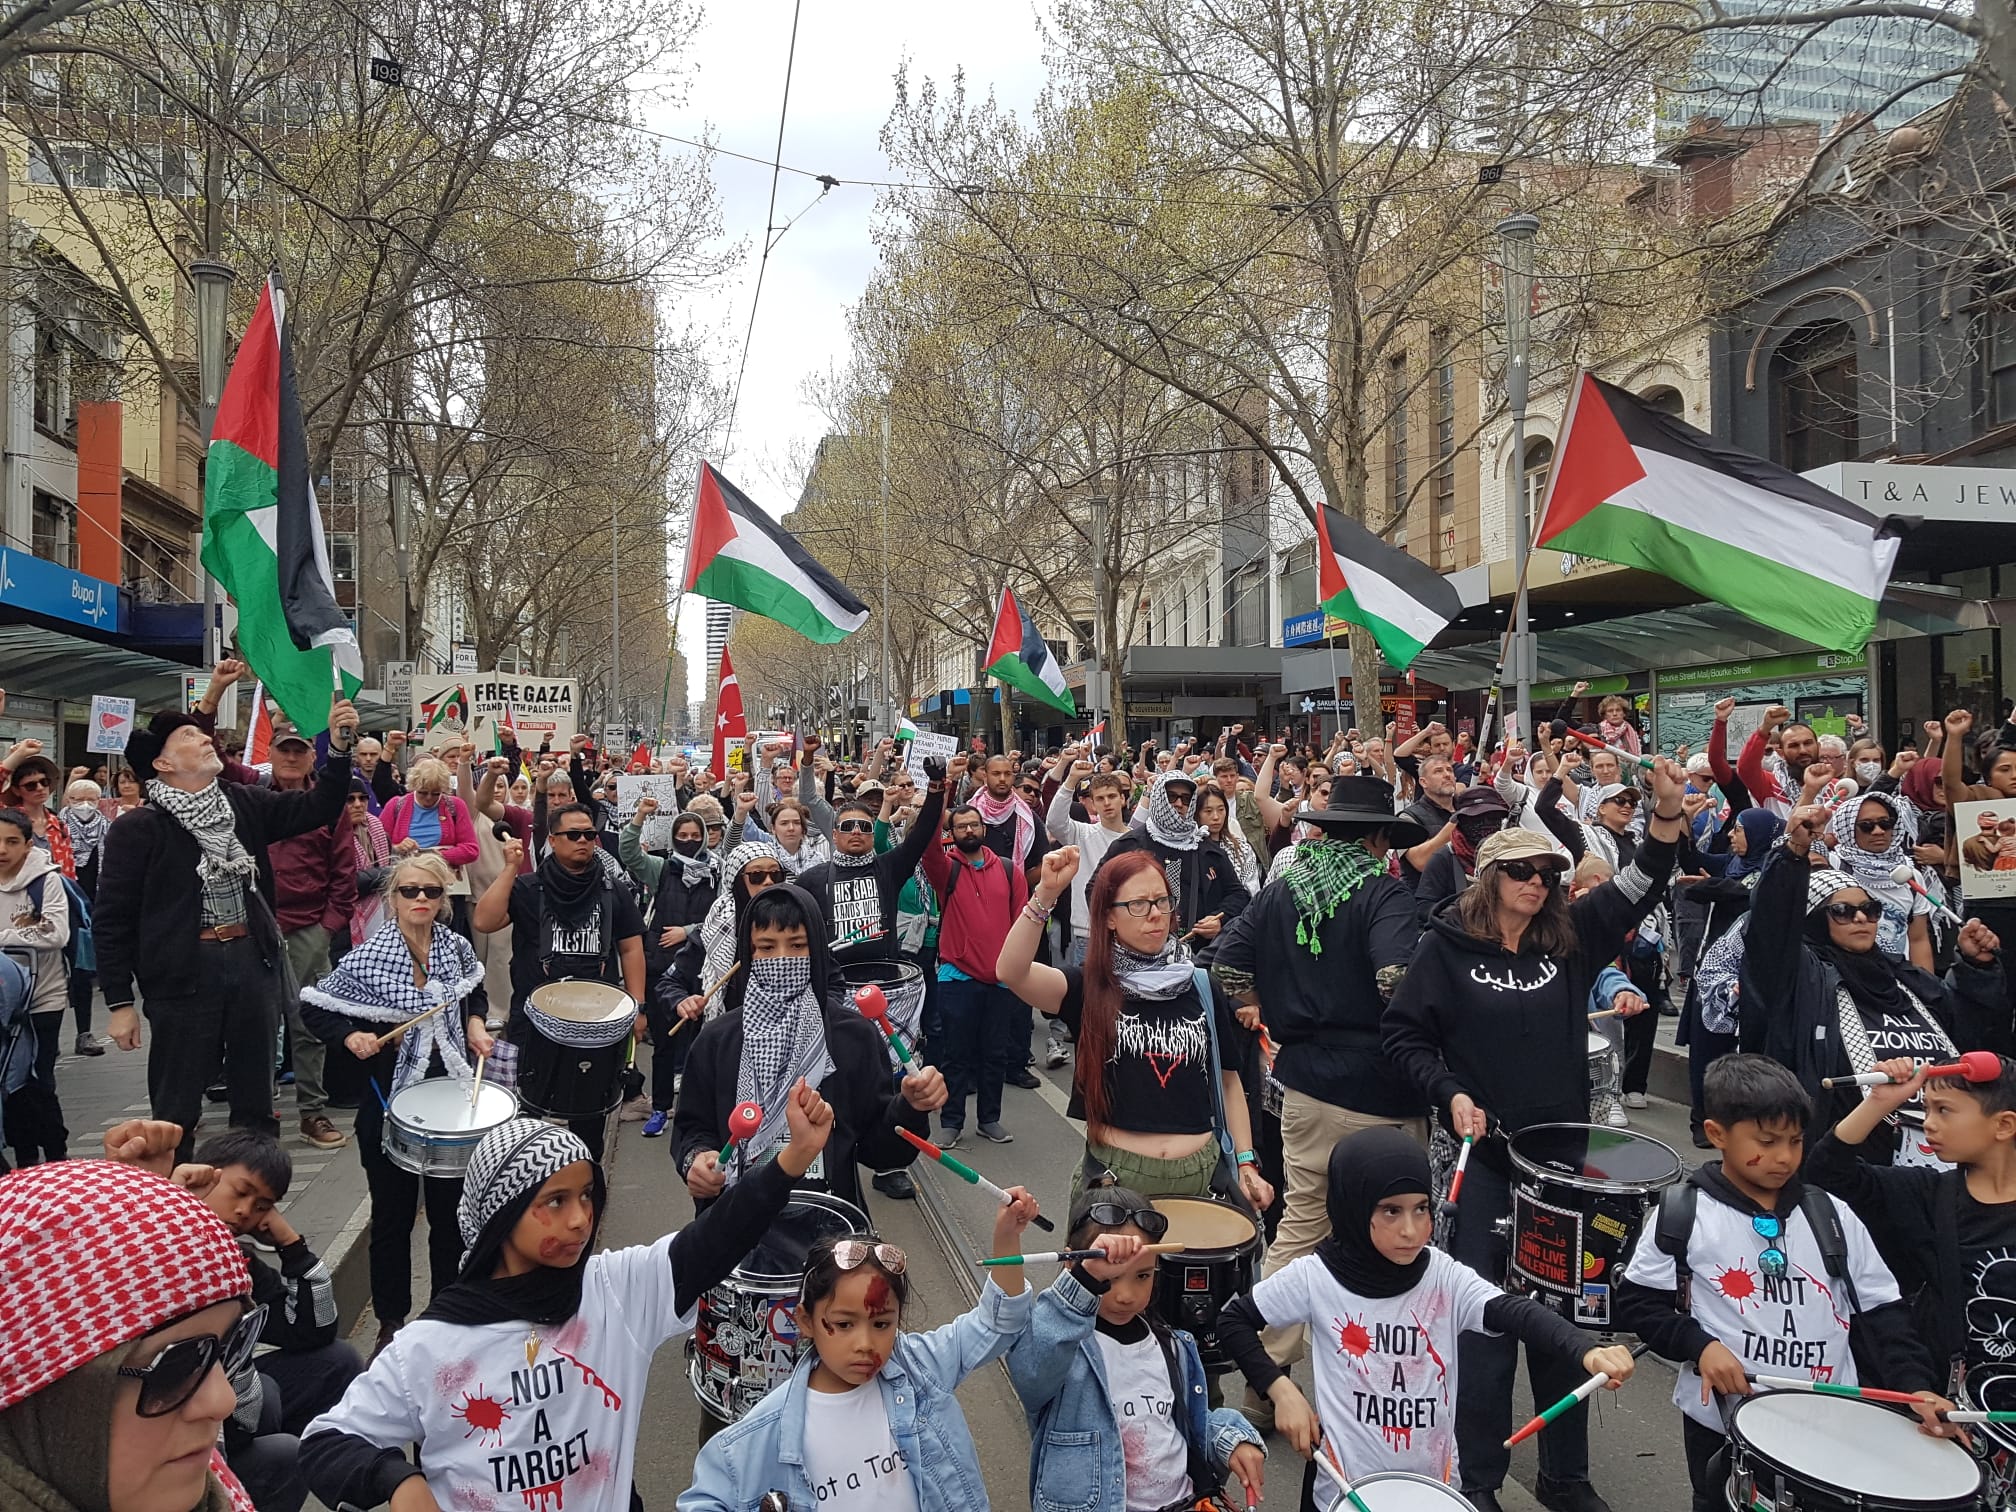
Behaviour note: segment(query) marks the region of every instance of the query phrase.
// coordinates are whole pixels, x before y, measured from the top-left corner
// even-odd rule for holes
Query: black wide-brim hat
[[[1295,819],[1320,827],[1330,833],[1360,833],[1384,828],[1392,844],[1407,848],[1427,840],[1427,832],[1414,818],[1394,811],[1394,788],[1384,780],[1366,775],[1335,777],[1331,783],[1328,806],[1298,812]]]

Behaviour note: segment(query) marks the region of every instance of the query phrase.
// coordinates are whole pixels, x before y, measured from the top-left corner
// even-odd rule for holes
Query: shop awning
[[[133,697],[141,710],[178,707],[182,694],[182,675],[194,669],[186,664],[159,656],[34,625],[0,624],[0,687],[25,697],[85,701],[95,695]]]

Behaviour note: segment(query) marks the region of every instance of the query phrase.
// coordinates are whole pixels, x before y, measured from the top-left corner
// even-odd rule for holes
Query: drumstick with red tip
[[[1504,1442],[1504,1447],[1508,1449],[1532,1436],[1610,1383],[1612,1377],[1604,1372],[1598,1372],[1523,1426]],[[1643,1356],[1649,1346],[1641,1343],[1631,1349],[1633,1359]]]
[[[1446,1200],[1446,1205],[1452,1209],[1457,1206],[1469,1159],[1471,1155],[1475,1139],[1475,1135],[1466,1135],[1463,1139]]]
[[[1909,887],[1914,893],[1932,903],[1941,916],[1957,926],[1963,923],[1961,917],[1947,906],[1934,900],[1920,878],[1916,868],[1908,861],[1894,868],[1890,874],[1892,882]]]
[[[960,1178],[995,1196],[1005,1208],[1014,1199],[1003,1189],[926,1139],[899,1125],[896,1132],[917,1149]],[[1054,1223],[1039,1214],[1031,1220],[1046,1232],[1054,1232]]]
[[[728,1138],[719,1152],[718,1163],[725,1166],[737,1144],[745,1141],[756,1133],[761,1126],[763,1117],[761,1106],[754,1101],[745,1101],[735,1106],[729,1115],[728,1126],[729,1131]]]
[[[1571,727],[1565,732],[1568,737],[1591,749],[1611,752],[1625,766],[1635,765],[1646,770],[1651,770],[1655,767],[1653,758],[1631,752],[1627,749],[1609,744],[1594,736],[1588,735]]]
[[[906,1069],[914,1067],[913,1059],[900,1033],[891,1022],[885,994],[879,986],[868,984],[856,989],[854,993],[854,1001],[860,1013],[878,1026]]]
[[[1986,1051],[1969,1051],[1958,1062],[1924,1067],[1926,1079],[1931,1080],[1959,1077],[1974,1083],[1993,1081],[2001,1075],[2002,1063],[1999,1055]],[[1840,1086],[1868,1087],[1893,1084],[1897,1080],[1884,1072],[1873,1071],[1849,1076],[1823,1078],[1821,1084],[1825,1089]]]
[[[1746,1377],[1752,1384],[1770,1389],[1807,1391],[1812,1393],[1848,1397],[1906,1406],[1918,1406],[1924,1399],[1902,1392],[1866,1387],[1817,1382],[1802,1378],[1786,1378],[1746,1373]],[[2016,1422],[2016,1412],[1969,1410],[1942,1411],[1938,1414],[1941,1421],[1958,1424],[1996,1424]]]

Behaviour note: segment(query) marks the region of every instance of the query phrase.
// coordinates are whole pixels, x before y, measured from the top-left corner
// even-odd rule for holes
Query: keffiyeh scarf
[[[729,854],[722,868],[720,892],[709,908],[700,926],[700,936],[704,954],[702,991],[717,982],[734,962],[736,953],[737,911],[735,885],[743,868],[758,858],[779,859],[781,852],[770,841],[751,841],[738,846]],[[723,1008],[718,997],[708,1005],[708,1017],[717,1017]]]
[[[1004,798],[997,798],[983,786],[972,794],[970,801],[990,829],[1013,817],[1015,824],[1012,861],[1018,868],[1026,865],[1035,837],[1035,819],[1027,803],[1013,790]]]
[[[1293,864],[1284,877],[1298,914],[1296,938],[1315,957],[1322,954],[1320,928],[1370,878],[1386,873],[1386,865],[1360,842],[1321,835],[1299,842]]]
[[[1908,883],[1900,884],[1891,875],[1900,864],[1917,869],[1911,853],[1920,832],[1915,804],[1891,793],[1871,792],[1846,799],[1835,807],[1827,827],[1833,845],[1829,855],[1833,866],[1889,908],[1909,917],[1915,906],[1915,895]],[[1871,801],[1883,805],[1897,821],[1884,851],[1863,850],[1856,827],[1862,807]]]
[[[190,834],[202,850],[197,872],[203,890],[202,917],[206,927],[239,923],[247,918],[246,888],[256,880],[257,864],[235,833],[235,817],[218,781],[192,793],[171,786],[158,778],[147,782],[148,799]]]
[[[443,1003],[458,1004],[484,982],[484,973],[469,942],[444,923],[436,922],[430,938],[424,988],[414,985],[413,955],[398,925],[388,922],[351,951],[313,986],[300,989],[302,1000],[367,1023],[400,1024]],[[424,1078],[437,1050],[450,1077],[467,1081],[473,1074],[464,1046],[460,1017],[450,1007],[414,1025],[400,1040],[390,1094]]]
[[[1194,963],[1186,946],[1172,934],[1157,954],[1150,956],[1130,950],[1115,939],[1113,945],[1113,971],[1122,991],[1128,997],[1149,1001],[1166,1001],[1179,996],[1194,985]]]
[[[771,957],[750,961],[742,995],[743,1047],[736,1085],[736,1103],[754,1101],[763,1111],[763,1120],[755,1134],[741,1141],[723,1176],[731,1183],[785,1136],[788,1096],[800,1076],[815,1090],[833,1069],[826,1042],[823,1008],[811,986],[810,957]]]
[[[109,823],[105,816],[95,805],[87,806],[68,806],[61,812],[61,821],[69,833],[74,864],[78,869],[87,866],[97,855]]]

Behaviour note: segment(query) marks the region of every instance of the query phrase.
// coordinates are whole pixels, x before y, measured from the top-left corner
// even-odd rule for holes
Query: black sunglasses
[[[1169,1220],[1167,1215],[1151,1207],[1135,1207],[1124,1203],[1100,1201],[1090,1205],[1085,1214],[1086,1219],[1102,1228],[1118,1228],[1131,1224],[1139,1227],[1151,1242],[1159,1241],[1167,1231]]]
[[[842,820],[834,825],[836,833],[872,833],[874,826],[873,820]]]
[[[1548,862],[1523,859],[1511,859],[1499,863],[1500,870],[1510,879],[1522,883],[1533,880],[1537,876],[1553,881],[1562,868]]]
[[[169,1344],[146,1366],[119,1366],[117,1375],[142,1382],[136,1411],[141,1418],[158,1418],[182,1408],[199,1389],[213,1367],[221,1365],[228,1375],[235,1375],[250,1361],[259,1341],[267,1314],[266,1305],[253,1305],[221,1335],[206,1335]]]
[[[35,775],[16,779],[16,787],[22,790],[44,789],[51,786],[49,779],[43,776]]]
[[[438,884],[404,884],[396,887],[395,891],[400,897],[411,900],[423,897],[430,900],[437,900],[445,894],[445,887]]]
[[[1881,832],[1892,832],[1896,827],[1896,820],[1891,817],[1870,819],[1859,819],[1856,823],[1856,830],[1862,834],[1873,834]]]
[[[1826,913],[1830,919],[1844,923],[1859,919],[1869,921],[1881,920],[1883,909],[1881,902],[1871,899],[1860,903],[1848,902],[1831,902],[1826,905]]]
[[[592,829],[572,829],[553,832],[553,838],[579,842],[592,841],[598,838],[597,830]]]
[[[745,866],[739,874],[742,878],[752,883],[760,882],[773,883],[782,881],[784,874],[781,868],[760,868]]]

